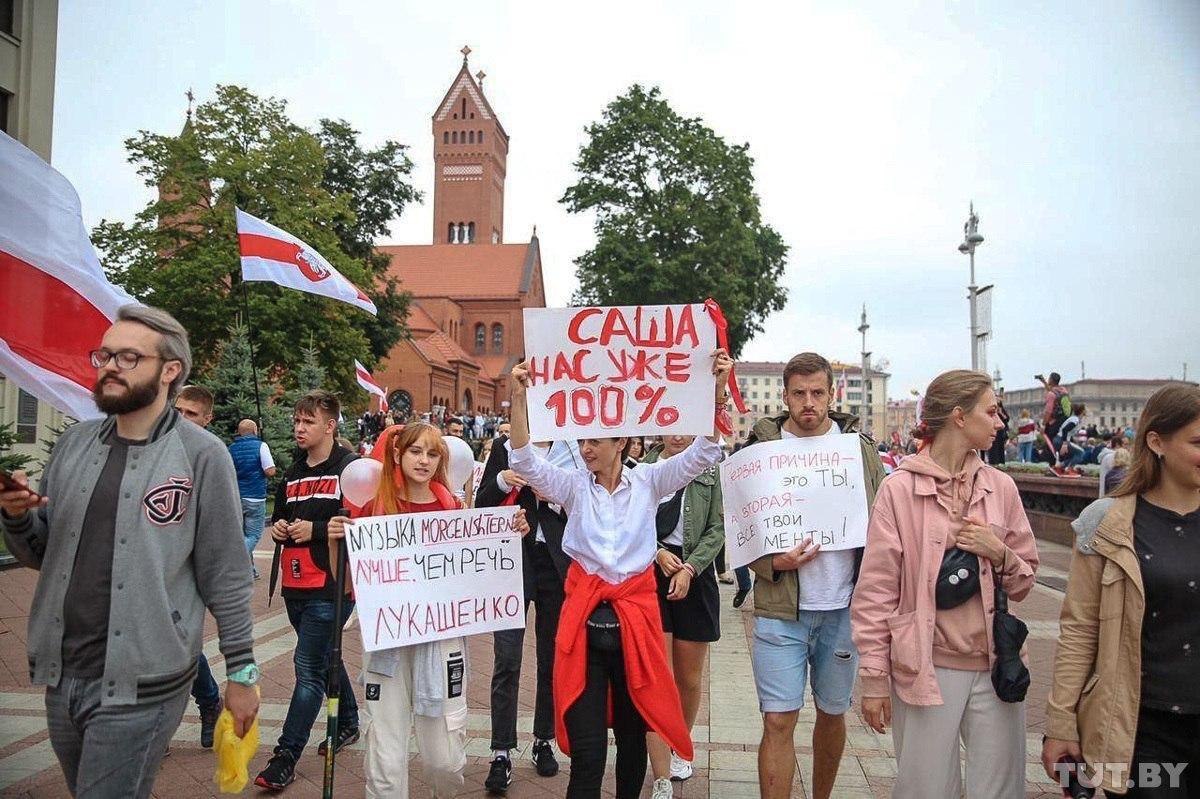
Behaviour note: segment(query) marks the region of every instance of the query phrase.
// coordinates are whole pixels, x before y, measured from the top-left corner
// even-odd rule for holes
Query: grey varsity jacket
[[[243,540],[240,504],[234,468],[226,447],[217,437],[184,419],[171,407],[159,419],[146,445],[130,450],[118,500],[112,571],[110,616],[101,699],[103,705],[125,705],[160,701],[187,688],[194,678],[201,649],[205,606],[216,619],[227,672],[252,663],[251,567]],[[105,420],[82,422],[67,429],[55,446],[38,491],[49,499],[47,506],[12,520],[0,513],[5,541],[11,553],[24,565],[40,571],[29,618],[27,646],[32,683],[57,686],[62,673],[62,608],[72,574],[85,511],[110,449],[104,442],[117,421],[111,416]]]

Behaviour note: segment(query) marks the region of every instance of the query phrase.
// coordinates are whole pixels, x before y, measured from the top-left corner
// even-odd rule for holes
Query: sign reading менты
[[[371,651],[523,626],[525,622],[520,534],[513,529],[517,507],[496,507],[363,518],[346,527],[350,575],[356,596],[363,648]]]
[[[716,348],[716,327],[702,304],[686,305],[524,309],[525,348],[530,368],[528,411],[531,438],[536,441],[670,434],[712,435],[714,425],[714,380],[712,354]]]
[[[742,449],[720,464],[728,561],[732,568],[747,564],[764,555],[788,551],[809,537],[824,550],[850,549],[865,546],[868,514],[858,434],[850,433],[799,438],[759,443]]]

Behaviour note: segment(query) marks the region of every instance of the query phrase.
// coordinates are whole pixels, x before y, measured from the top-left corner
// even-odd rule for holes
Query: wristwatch
[[[261,677],[261,672],[257,664],[251,663],[234,672],[227,674],[227,680],[247,686],[253,686],[257,684]]]

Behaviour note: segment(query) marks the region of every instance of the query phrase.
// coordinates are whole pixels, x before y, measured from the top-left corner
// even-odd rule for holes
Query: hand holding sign
[[[712,435],[714,414],[708,398],[712,385],[704,360],[713,359],[712,375],[727,378],[733,362],[713,352],[717,349],[717,327],[702,304],[688,305],[601,307],[554,309],[524,309],[525,337],[529,360],[513,370],[514,410],[516,414],[516,395],[528,391],[529,426],[534,440],[619,437],[635,435],[688,434]]]
[[[765,555],[774,555],[773,565],[779,570],[799,568],[823,551],[857,548],[865,545],[868,516],[859,435],[848,433],[771,441],[744,448],[720,465],[729,564],[734,567],[745,565]]]
[[[820,551],[820,544],[814,544],[811,538],[804,538],[801,542],[788,551],[776,554],[772,559],[772,566],[775,571],[784,571],[795,570],[814,559]]]

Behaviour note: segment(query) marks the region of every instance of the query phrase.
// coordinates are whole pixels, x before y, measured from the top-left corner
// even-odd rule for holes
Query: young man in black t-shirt
[[[340,407],[336,396],[318,389],[299,399],[294,410],[294,440],[303,455],[287,470],[276,494],[271,531],[277,549],[269,587],[273,594],[277,578],[282,577],[282,593],[290,622],[298,635],[294,657],[296,682],[280,737],[271,759],[254,783],[269,790],[281,790],[293,781],[295,765],[306,744],[325,697],[326,667],[335,624],[344,625],[355,605],[348,597],[342,604],[342,618],[334,620],[337,587],[327,534],[327,524],[343,505],[340,480],[341,471],[357,456],[337,445],[335,439]],[[344,665],[340,671],[340,693],[337,751],[359,738],[358,706]]]

